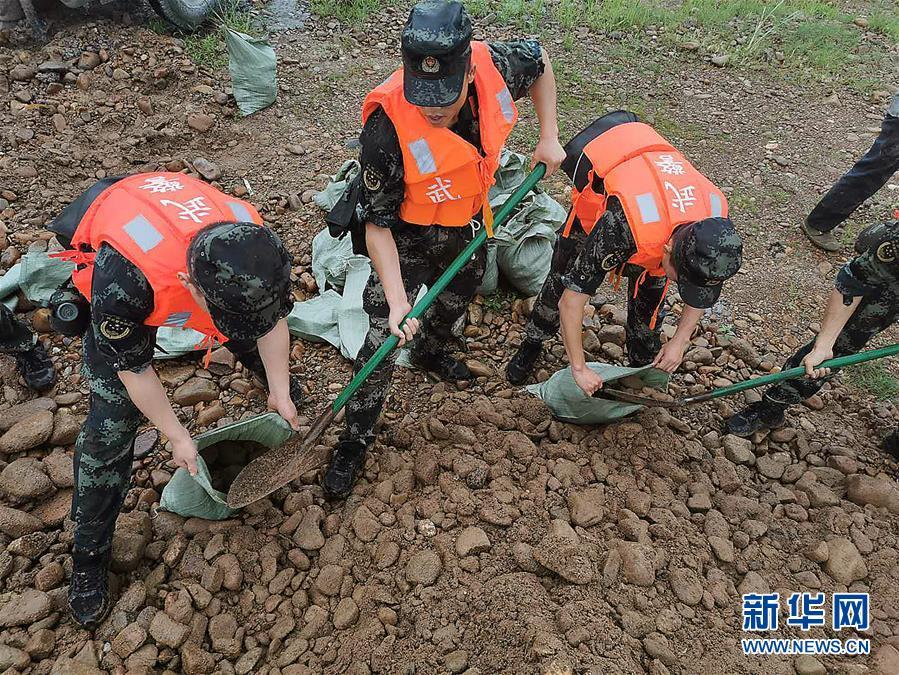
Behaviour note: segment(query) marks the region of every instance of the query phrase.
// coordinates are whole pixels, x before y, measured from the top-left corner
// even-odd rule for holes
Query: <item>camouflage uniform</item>
[[[12,354],[30,351],[34,347],[35,337],[27,325],[15,317],[14,312],[0,302],[0,353],[7,353]]]
[[[863,298],[835,342],[833,351],[836,357],[857,353],[874,337],[894,324],[899,316],[899,221],[874,225],[860,235],[856,243],[857,256],[848,261],[836,276],[835,287],[844,297],[844,302],[848,305],[857,297]],[[819,391],[823,384],[834,377],[834,373],[826,377],[816,379],[806,378],[794,379],[771,387],[764,394],[765,401],[783,409],[810,397]],[[814,339],[799,350],[785,362],[784,369],[800,366],[803,358],[814,348]]]
[[[468,227],[424,227],[403,223],[399,218],[399,210],[405,195],[403,158],[395,128],[384,110],[377,110],[368,118],[361,136],[362,187],[360,201],[364,222],[391,229],[398,251],[404,287],[411,305],[422,285],[431,285],[473,238],[474,230]],[[414,349],[425,355],[441,349],[450,335],[451,326],[462,316],[481,282],[486,268],[486,253],[483,246],[437,299],[425,319],[421,334],[414,340]],[[373,429],[385,400],[396,358],[395,349],[369,377],[347,405],[346,427],[341,440],[361,440],[369,443],[374,439]],[[514,99],[521,98],[542,74],[544,67],[540,43],[530,40],[488,44],[491,54]],[[364,307],[370,318],[370,330],[354,364],[354,372],[358,372],[390,334],[388,326],[389,309],[380,279],[373,272],[364,293]],[[471,105],[463,106],[458,122],[451,130],[480,149],[480,134],[477,119],[470,106],[476,106],[476,96],[471,95]]]
[[[559,302],[565,289],[589,295],[595,294],[608,272],[620,267],[637,251],[628,223],[618,200],[612,196],[608,203],[608,208],[588,237],[576,217],[569,237],[563,237],[560,230],[554,249],[551,270],[540,291],[525,330],[526,339],[537,342],[543,342],[556,336],[560,326]],[[627,347],[631,366],[640,366],[651,363],[661,347],[660,332],[664,313],[661,309],[655,330],[650,328],[651,318],[662,301],[665,288],[665,278],[647,276],[637,285],[644,269],[628,263],[623,270],[628,280]]]
[[[867,199],[880,189],[899,168],[899,92],[893,98],[883,121],[880,133],[867,153],[836,182],[820,201],[809,215],[807,221],[808,227],[820,232],[827,232],[838,226],[847,218]]]

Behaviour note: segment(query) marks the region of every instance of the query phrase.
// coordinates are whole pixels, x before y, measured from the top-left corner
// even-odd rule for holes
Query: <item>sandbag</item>
[[[163,489],[160,501],[160,509],[176,513],[185,517],[196,517],[211,520],[224,520],[234,515],[236,510],[228,507],[225,494],[213,488],[209,470],[203,458],[198,455],[197,461],[198,473],[192,477],[184,467],[177,469],[171,480]],[[276,413],[268,413],[247,419],[206,432],[194,438],[198,451],[224,441],[235,441],[254,442],[274,449],[286,442],[293,433],[288,423]]]
[[[254,113],[270,105],[276,100],[278,88],[276,74],[277,59],[273,49],[266,40],[235,31],[224,27],[225,40],[229,55],[229,71],[231,75],[233,94],[241,113],[246,116]]]
[[[555,373],[545,382],[527,386],[526,390],[542,399],[554,416],[561,421],[582,425],[607,423],[621,418],[641,410],[644,406],[594,397],[588,397],[577,384],[569,367]],[[644,386],[651,387],[664,391],[667,386],[669,375],[650,366],[639,368],[632,368],[596,362],[586,363],[589,368],[602,377],[606,385],[615,381],[635,374],[642,379]]]
[[[19,281],[21,277],[22,263],[18,262],[6,271],[0,278],[0,301],[9,309],[14,310],[18,303],[18,299],[17,292],[19,288]]]
[[[75,264],[51,257],[46,252],[28,252],[21,259],[22,268],[19,281],[19,285],[26,297],[33,303],[40,306],[46,307],[52,294],[67,282],[75,268]]]
[[[316,193],[313,198],[313,202],[318,206],[325,211],[331,211],[340,199],[346,190],[349,184],[359,172],[361,168],[359,161],[355,160],[346,160],[341,166],[336,174],[331,177],[331,181],[323,190]]]

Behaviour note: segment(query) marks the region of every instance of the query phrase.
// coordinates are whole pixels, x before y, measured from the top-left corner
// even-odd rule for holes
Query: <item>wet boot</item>
[[[27,386],[36,391],[42,391],[52,388],[57,380],[54,366],[49,356],[44,348],[40,343],[36,343],[32,349],[26,352],[20,352],[15,355],[17,366],[23,377]]]
[[[411,362],[420,369],[435,373],[443,380],[452,381],[458,381],[473,380],[473,375],[467,365],[457,359],[444,350],[433,352],[418,352],[413,349]]]
[[[842,247],[841,243],[834,235],[832,231],[823,232],[815,229],[806,223],[802,223],[801,228],[806,237],[817,247],[828,252],[838,252]]]
[[[99,553],[93,552],[73,551],[73,572],[69,590],[68,603],[72,618],[81,626],[90,630],[97,628],[106,618],[111,608],[108,585],[108,575],[111,557],[111,548]]]
[[[542,350],[542,342],[533,340],[525,339],[522,343],[518,351],[509,362],[506,369],[506,376],[508,381],[514,385],[519,385],[524,383],[532,373],[536,362],[540,355]]]
[[[746,407],[743,411],[732,416],[726,423],[727,432],[740,437],[748,437],[757,431],[764,429],[777,428],[783,426],[785,422],[784,413],[786,406],[764,399]]]
[[[899,428],[888,435],[883,439],[881,447],[885,451],[896,461],[899,462]]]
[[[326,493],[330,498],[341,499],[346,498],[351,492],[359,472],[363,469],[367,447],[363,441],[349,440],[344,440],[339,442],[332,455],[331,461],[323,480],[323,486]]]

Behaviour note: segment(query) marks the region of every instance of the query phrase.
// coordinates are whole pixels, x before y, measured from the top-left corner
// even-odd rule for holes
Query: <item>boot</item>
[[[294,374],[289,374],[289,394],[292,401],[297,408],[301,407],[305,400],[305,395],[298,376]]]
[[[73,619],[80,625],[89,630],[95,629],[105,620],[111,608],[108,586],[108,577],[111,555],[111,548],[99,553],[79,551],[73,551],[73,569],[68,598],[69,609]]]
[[[777,428],[784,425],[785,420],[784,411],[786,407],[764,399],[746,407],[743,411],[732,416],[727,422],[726,426],[728,433],[741,437],[748,437],[760,429]]]
[[[450,381],[473,380],[473,375],[467,366],[444,350],[433,352],[418,352],[413,349],[411,361],[414,365],[423,370],[436,373],[441,379]]]
[[[507,366],[506,371],[507,380],[514,385],[519,385],[524,383],[532,373],[536,362],[540,355],[542,350],[542,342],[528,339],[524,339],[518,351],[513,357]]]
[[[357,475],[363,467],[367,448],[365,442],[353,440],[342,440],[338,444],[333,453],[330,464],[323,479],[323,487],[329,497],[342,500],[350,494],[357,478]]]
[[[841,244],[833,234],[832,231],[822,232],[813,228],[806,222],[801,225],[801,229],[807,237],[816,247],[829,252],[837,252],[842,248]]]
[[[15,355],[17,365],[28,387],[36,391],[42,391],[52,388],[56,382],[56,372],[53,364],[44,348],[40,343],[36,343],[32,349],[26,352],[20,352]]]
[[[881,446],[883,450],[890,454],[895,461],[899,462],[899,429],[892,432],[885,437],[884,438]]]

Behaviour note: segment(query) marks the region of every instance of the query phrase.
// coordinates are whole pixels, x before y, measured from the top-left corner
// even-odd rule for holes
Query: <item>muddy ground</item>
[[[65,615],[73,443],[88,403],[77,341],[48,333],[46,310],[19,305],[55,358],[62,382],[39,399],[22,387],[10,358],[0,357],[0,432],[0,480],[0,672],[14,673],[462,673],[899,673],[899,495],[895,464],[877,445],[898,420],[895,405],[839,381],[790,414],[786,428],[745,441],[722,435],[723,421],[752,394],[675,413],[649,409],[626,422],[598,429],[555,422],[539,401],[506,385],[502,370],[521,338],[526,304],[504,293],[500,300],[478,298],[469,313],[468,356],[484,374],[468,389],[432,382],[422,373],[399,370],[365,474],[346,503],[326,502],[314,471],[226,522],[187,520],[155,509],[172,472],[164,451],[139,459],[113,547],[117,603],[108,621],[94,635],[75,627]],[[325,223],[310,197],[353,151],[363,96],[395,67],[402,11],[386,9],[357,29],[314,15],[304,27],[272,35],[279,57],[280,96],[274,107],[248,119],[237,116],[226,70],[192,63],[180,39],[150,30],[143,15],[57,15],[50,44],[37,46],[21,31],[0,35],[0,272],[26,251],[46,249],[49,234],[41,228],[70,200],[100,177],[144,170],[194,170],[197,157],[215,163],[214,183],[253,202],[287,242],[295,257],[297,299],[312,297],[310,241]],[[827,256],[811,248],[796,227],[817,196],[874,138],[895,73],[885,73],[879,90],[862,94],[819,82],[802,83],[766,71],[716,67],[695,53],[658,47],[635,60],[606,35],[566,51],[557,35],[544,40],[560,67],[563,137],[610,108],[636,108],[680,146],[726,192],[745,243],[745,265],[697,336],[676,383],[688,392],[770,371],[811,336],[842,255]],[[872,593],[871,657],[746,658],[741,652],[741,592],[839,591]],[[223,351],[206,371],[192,358],[157,365],[183,419],[197,432],[265,410],[265,392]],[[292,366],[309,389],[306,424],[328,405],[348,378],[350,367],[331,347],[294,341]],[[622,357],[624,297],[603,287],[587,338],[598,359]],[[855,215],[851,229],[887,216],[897,200],[896,181]],[[537,126],[526,102],[512,148],[527,153]],[[561,342],[554,343],[541,365],[541,379],[562,365]],[[492,40],[516,35],[516,29],[494,24],[479,29]],[[555,178],[546,185],[566,205],[564,183]],[[830,628],[815,628],[811,637],[834,637]],[[879,343],[897,340],[893,329]],[[788,627],[779,636],[802,636]]]

